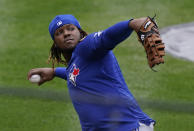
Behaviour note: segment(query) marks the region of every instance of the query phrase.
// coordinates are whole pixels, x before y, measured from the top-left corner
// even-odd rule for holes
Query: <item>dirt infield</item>
[[[164,28],[160,30],[162,39],[165,44],[165,51],[170,54],[176,57],[186,59],[194,62],[194,22],[190,23],[189,23],[172,26],[165,28]]]

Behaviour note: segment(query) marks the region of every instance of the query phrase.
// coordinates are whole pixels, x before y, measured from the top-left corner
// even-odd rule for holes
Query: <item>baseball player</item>
[[[142,111],[132,94],[129,90],[121,72],[119,65],[112,51],[116,46],[128,37],[129,37],[134,29],[137,33],[144,23],[150,26],[145,22],[148,18],[133,19],[120,22],[102,31],[92,33],[88,34],[83,30],[78,21],[73,15],[57,15],[51,22],[49,26],[49,30],[53,43],[51,50],[50,60],[53,62],[53,68],[41,68],[31,69],[28,74],[28,79],[34,74],[38,74],[41,76],[41,80],[38,84],[40,85],[47,81],[51,80],[55,77],[61,78],[67,81],[68,88],[72,103],[79,117],[80,123],[83,131],[153,131],[155,121],[152,119]],[[66,65],[66,67],[60,67],[54,68],[54,62],[62,63]],[[63,55],[64,59],[61,59]]]

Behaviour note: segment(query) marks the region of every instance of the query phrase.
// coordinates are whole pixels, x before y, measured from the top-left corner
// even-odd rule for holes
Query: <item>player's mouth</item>
[[[67,39],[63,42],[68,43],[69,43],[73,41],[73,39]]]

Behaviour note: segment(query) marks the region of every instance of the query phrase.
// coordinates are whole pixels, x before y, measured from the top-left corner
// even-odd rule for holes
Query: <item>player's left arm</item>
[[[112,26],[101,32],[98,32],[94,34],[95,44],[96,42],[95,46],[97,46],[94,48],[99,49],[112,50],[114,47],[123,41],[130,36],[133,30],[129,25],[129,23],[132,21],[130,20],[126,20],[128,21],[123,21],[116,24]]]
[[[79,56],[83,56],[85,58],[90,58],[94,56],[95,57],[100,57],[107,53],[110,49],[111,50],[118,44],[124,40],[128,37],[129,37],[133,30],[134,29],[130,28],[129,24],[131,20],[126,20],[128,21],[123,21],[116,24],[110,27],[103,31],[96,32],[89,35],[77,46],[76,51],[79,55]]]

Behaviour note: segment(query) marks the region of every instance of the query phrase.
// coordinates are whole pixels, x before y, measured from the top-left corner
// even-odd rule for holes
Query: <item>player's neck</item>
[[[72,53],[67,53],[63,52],[63,56],[65,59],[67,63],[68,64],[71,59]]]

